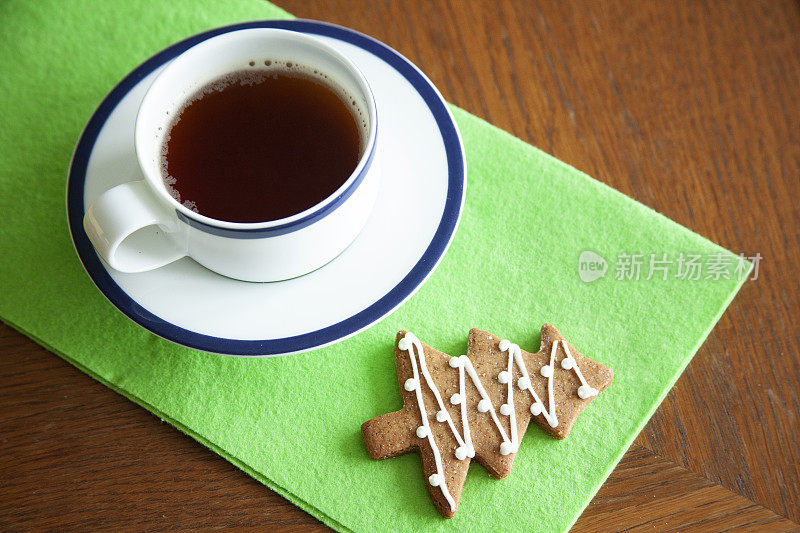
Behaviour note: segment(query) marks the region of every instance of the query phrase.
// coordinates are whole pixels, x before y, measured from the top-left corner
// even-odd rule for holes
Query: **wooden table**
[[[447,99],[528,141],[733,251],[763,255],[757,280],[747,283],[666,400],[575,526],[578,531],[685,528],[719,530],[743,525],[758,530],[799,530],[800,525],[800,335],[796,321],[800,318],[800,15],[797,2],[542,2],[371,2],[278,0],[279,4],[298,16],[336,22],[368,33],[398,49],[426,72]],[[0,529],[63,527],[194,528],[255,525],[290,530],[319,530],[324,526],[211,452],[4,325],[0,335]]]

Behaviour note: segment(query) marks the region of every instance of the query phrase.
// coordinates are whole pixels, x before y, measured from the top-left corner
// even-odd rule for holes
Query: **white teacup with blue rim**
[[[84,218],[84,228],[100,257],[113,269],[128,273],[150,271],[187,256],[209,269],[225,276],[246,281],[276,281],[300,276],[323,266],[342,252],[356,237],[368,219],[378,192],[380,175],[376,157],[377,116],[374,99],[366,79],[349,59],[314,37],[291,31],[268,28],[254,28],[230,32],[210,38],[189,49],[165,67],[145,94],[136,118],[134,137],[136,154],[144,179],[119,185],[105,192],[90,205]],[[162,176],[162,149],[171,118],[196,91],[224,75],[241,70],[254,61],[267,59],[296,62],[318,70],[353,99],[366,120],[361,155],[355,170],[333,194],[310,208],[282,219],[255,223],[228,222],[207,217],[178,202],[169,192]]]

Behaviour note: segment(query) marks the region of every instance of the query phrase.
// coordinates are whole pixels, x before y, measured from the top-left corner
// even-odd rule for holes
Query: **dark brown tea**
[[[361,155],[362,119],[354,106],[321,80],[304,74],[296,67],[283,70],[271,69],[239,71],[213,82],[191,97],[171,126],[162,148],[164,180],[174,197],[188,207],[207,217],[230,222],[262,222],[280,219],[299,213],[327,198],[345,182],[356,167]]]

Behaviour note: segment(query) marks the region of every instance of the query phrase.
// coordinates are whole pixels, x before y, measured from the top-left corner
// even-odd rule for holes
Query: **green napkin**
[[[453,109],[464,138],[469,172],[466,205],[458,233],[438,270],[410,301],[384,321],[345,342],[304,355],[269,359],[226,358],[180,348],[135,326],[104,299],[83,271],[70,242],[64,209],[65,180],[71,153],[85,122],[107,92],[135,66],[170,43],[209,28],[249,19],[286,18],[289,14],[258,0],[217,2],[134,0],[124,2],[40,0],[36,2],[0,1],[0,317],[92,376],[176,426],[332,527],[343,530],[564,530],[573,523],[685,367],[740,286],[742,277],[692,280],[673,262],[664,281],[660,270],[648,281],[649,253],[675,260],[681,253],[701,255],[705,263],[737,263],[738,257],[572,168],[459,109]],[[566,441],[557,442],[532,425],[523,441],[511,476],[495,481],[477,464],[471,468],[456,518],[443,521],[429,502],[416,455],[379,462],[368,459],[361,440],[360,423],[401,406],[393,365],[394,331],[407,327],[429,344],[454,355],[465,352],[467,332],[473,325],[517,341],[526,350],[537,351],[540,325],[552,321],[582,353],[613,368],[616,381],[589,406]],[[609,265],[604,277],[589,283],[579,278],[578,261],[585,249],[599,253]],[[643,259],[641,279],[626,279],[637,259]]]

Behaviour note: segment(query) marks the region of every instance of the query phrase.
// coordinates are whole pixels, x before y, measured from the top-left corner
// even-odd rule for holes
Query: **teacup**
[[[232,31],[211,37],[187,50],[166,66],[157,76],[143,98],[136,118],[134,136],[136,155],[145,179],[119,185],[105,192],[90,205],[84,218],[84,228],[100,257],[115,270],[132,273],[155,269],[187,256],[209,269],[227,277],[248,281],[277,281],[300,276],[323,266],[342,252],[355,238],[366,223],[378,192],[380,172],[376,158],[377,123],[375,102],[367,80],[349,59],[317,38],[288,30],[257,28]],[[364,147],[355,170],[333,194],[310,208],[282,219],[255,223],[232,222],[210,218],[177,201],[167,188],[162,171],[163,141],[172,117],[196,91],[214,80],[247,67],[254,59],[265,58],[302,64],[322,72],[356,101],[366,123]]]

